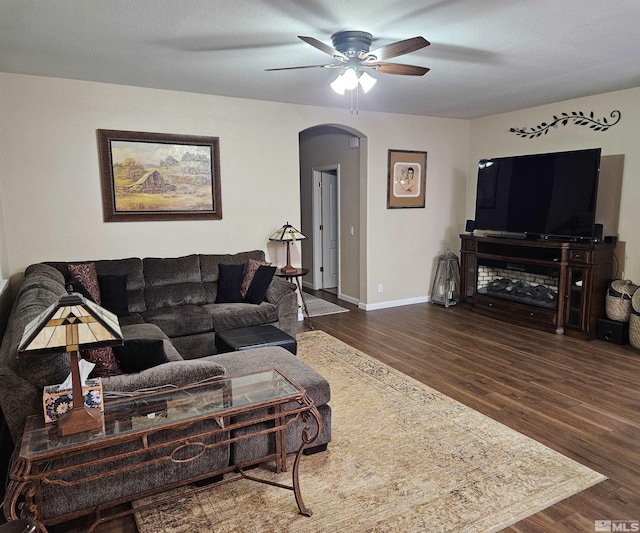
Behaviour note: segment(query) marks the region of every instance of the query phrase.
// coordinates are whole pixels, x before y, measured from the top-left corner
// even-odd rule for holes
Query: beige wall
[[[620,266],[617,277],[640,281],[640,250],[638,235],[640,224],[640,210],[637,205],[640,194],[640,128],[640,89],[636,88],[567,101],[474,120],[471,123],[470,145],[466,203],[466,218],[473,219],[474,215],[477,163],[478,159],[502,156],[593,148],[601,148],[603,159],[599,187],[602,193],[598,199],[597,221],[605,223],[605,234],[619,234],[620,243],[616,252]],[[595,119],[607,118],[611,123],[610,113],[614,110],[621,111],[621,120],[605,132],[572,123],[552,129],[545,135],[531,139],[519,137],[509,131],[510,128],[533,127],[544,122],[548,123],[561,113],[584,112],[587,116],[593,111]],[[618,219],[616,202],[612,198],[600,197],[618,188],[619,173],[614,171],[617,162],[621,162],[622,180]]]
[[[640,281],[640,247],[637,242],[640,213],[636,203],[640,193],[640,129],[640,89],[620,91],[470,121],[380,113],[349,114],[348,109],[331,109],[0,73],[0,267],[5,278],[23,271],[29,264],[44,260],[160,256],[265,249],[275,263],[284,264],[284,248],[267,245],[267,237],[286,220],[300,225],[299,133],[317,125],[331,124],[361,133],[366,140],[360,164],[366,178],[360,183],[360,303],[366,309],[425,301],[430,291],[437,255],[449,248],[457,253],[465,218],[473,218],[477,159],[485,157],[597,147],[602,147],[604,157],[623,155],[623,173],[618,232],[623,245],[619,248],[620,276]],[[95,130],[114,129],[216,136],[220,137],[223,211],[222,221],[103,223]],[[426,209],[386,209],[387,183],[387,155],[389,149],[428,151]],[[508,132],[511,127],[534,126],[561,112],[582,111],[604,117],[616,108],[622,112],[621,122],[604,133],[571,124],[551,130],[547,135],[529,141]],[[294,264],[299,264],[300,253],[294,250]]]
[[[429,117],[405,116],[378,114],[364,132],[368,137],[368,156],[369,166],[367,188],[367,246],[369,302],[368,308],[424,301],[426,295],[430,294],[438,255],[449,250],[459,253],[459,234],[464,228],[464,206],[468,163],[463,161],[468,155],[469,122],[464,120],[443,119]],[[426,209],[386,209],[387,187],[387,165],[388,149],[427,151]],[[385,291],[379,294],[376,289],[381,282]]]
[[[267,237],[287,220],[295,225],[300,223],[298,133],[319,124],[337,124],[359,131],[369,140],[365,163],[367,181],[361,185],[361,205],[368,206],[361,216],[360,228],[367,255],[360,300],[366,308],[424,301],[430,291],[436,255],[447,247],[455,248],[464,218],[466,174],[468,170],[469,121],[377,113],[350,114],[348,109],[330,109],[58,79],[0,73],[0,186],[5,242],[0,248],[0,261],[5,277],[18,273],[32,263],[45,260],[75,260],[137,256],[175,256],[192,253],[232,252],[260,247],[273,254],[270,260],[283,265],[284,248],[267,246]],[[223,221],[103,223],[96,137],[97,128],[215,136],[220,137]],[[386,210],[387,152],[389,148],[428,151],[426,209]],[[377,293],[378,283],[384,283],[384,293]]]

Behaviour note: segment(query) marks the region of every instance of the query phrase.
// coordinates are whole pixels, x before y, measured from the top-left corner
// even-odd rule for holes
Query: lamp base
[[[65,436],[95,429],[101,429],[104,425],[104,417],[102,411],[97,408],[88,408],[84,406],[80,408],[75,408],[61,416],[58,421],[58,431],[61,436]]]
[[[287,265],[281,268],[280,267],[280,272],[282,272],[284,274],[294,274],[297,272],[297,268],[294,267],[290,265]]]

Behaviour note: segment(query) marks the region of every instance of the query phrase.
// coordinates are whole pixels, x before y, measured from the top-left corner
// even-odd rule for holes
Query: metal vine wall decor
[[[621,113],[619,110],[614,110],[609,114],[613,122],[609,122],[606,116],[599,120],[595,120],[593,111],[587,116],[583,111],[567,113],[561,113],[560,116],[553,115],[553,122],[547,123],[543,122],[537,126],[530,128],[510,128],[509,131],[521,137],[531,139],[545,135],[549,132],[550,128],[556,128],[560,125],[564,126],[571,122],[577,125],[587,126],[595,131],[606,131],[620,121]]]

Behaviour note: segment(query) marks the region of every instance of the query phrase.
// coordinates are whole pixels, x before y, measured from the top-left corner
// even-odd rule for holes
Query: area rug
[[[333,303],[314,296],[310,294],[305,293],[304,297],[310,317],[323,316],[332,314],[348,312],[349,310]]]
[[[328,532],[475,532],[496,531],[606,479],[600,474],[485,416],[397,371],[321,331],[298,334],[298,356],[325,376],[331,384],[332,428],[333,436],[327,452],[303,457],[300,467],[301,490],[305,503],[314,513],[310,518],[299,515],[292,491],[244,480],[219,487],[212,487],[201,493],[136,515],[140,532]],[[260,468],[260,474],[286,484],[290,483],[290,473],[274,474],[270,468]]]

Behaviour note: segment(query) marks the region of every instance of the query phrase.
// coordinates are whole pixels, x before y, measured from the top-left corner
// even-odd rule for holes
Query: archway
[[[321,186],[323,175],[335,173],[336,196],[335,201],[336,215],[335,226],[325,229],[334,231],[337,239],[337,297],[356,305],[360,304],[366,282],[366,137],[360,132],[342,125],[318,125],[299,133],[301,231],[309,238],[302,242],[302,265],[311,271],[303,282],[305,286],[314,289],[322,288],[326,282],[322,279],[323,269],[328,267],[321,258],[323,237],[321,196],[317,190]]]

